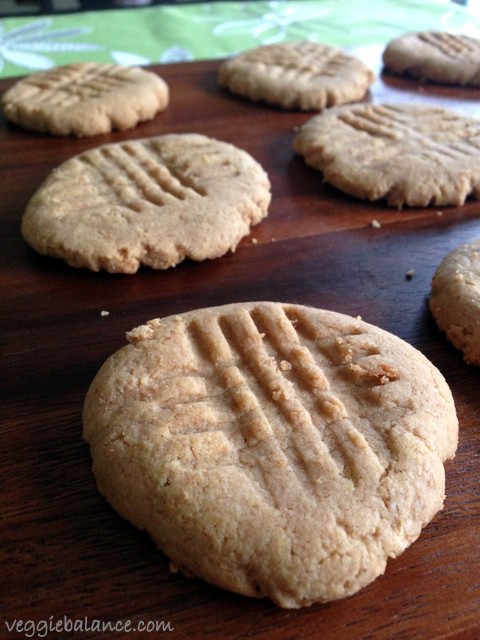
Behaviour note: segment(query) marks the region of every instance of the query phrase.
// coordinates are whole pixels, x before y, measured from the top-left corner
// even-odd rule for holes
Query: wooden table
[[[480,234],[480,202],[469,202],[460,208],[391,210],[382,204],[368,204],[346,196],[323,184],[319,175],[292,152],[293,129],[313,114],[284,112],[234,97],[216,86],[217,61],[201,61],[153,68],[171,85],[171,104],[167,111],[132,131],[87,139],[57,139],[27,132],[0,121],[0,202],[2,221],[1,273],[2,329],[2,413],[0,454],[1,572],[1,637],[23,637],[18,633],[6,634],[7,626],[17,621],[55,624],[106,621],[136,625],[154,621],[174,630],[161,633],[128,633],[129,638],[265,638],[283,640],[296,638],[400,640],[480,637],[480,411],[479,369],[468,365],[438,330],[426,307],[432,275],[441,258],[457,245]],[[280,610],[267,601],[251,600],[169,572],[167,560],[145,535],[120,519],[96,492],[87,445],[82,441],[81,408],[87,388],[104,359],[125,343],[124,332],[151,318],[216,304],[265,299],[303,303],[360,316],[414,344],[443,372],[455,396],[461,431],[457,457],[446,465],[448,495],[444,509],[400,558],[390,562],[385,575],[350,599],[296,611]],[[26,246],[18,231],[26,203],[49,171],[73,154],[105,142],[165,133],[193,131],[238,144],[262,163],[271,177],[273,198],[269,217],[254,229],[233,254],[202,263],[187,262],[167,271],[142,270],[134,276],[99,274],[67,267],[62,261],[38,256]],[[389,77],[380,77],[367,99],[431,102],[479,114],[480,91],[433,87]],[[90,632],[47,635],[65,638],[123,637],[121,633]],[[13,83],[10,79],[0,83],[1,91]]]

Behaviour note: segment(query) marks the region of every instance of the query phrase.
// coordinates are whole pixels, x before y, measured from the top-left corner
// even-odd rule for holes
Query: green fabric
[[[272,0],[268,1],[209,2],[180,5],[171,5],[34,17],[13,17],[0,20],[0,77],[24,75],[33,71],[82,60],[131,64],[151,64],[194,59],[221,58],[251,47],[285,40],[306,39],[347,48],[368,45],[383,45],[391,38],[406,31],[425,29],[447,30],[480,37],[480,19],[461,6],[447,0]]]

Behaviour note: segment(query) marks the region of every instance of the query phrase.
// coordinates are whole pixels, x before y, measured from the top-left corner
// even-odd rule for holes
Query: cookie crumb
[[[141,325],[126,333],[126,338],[129,343],[135,345],[143,341],[150,339],[154,334],[154,330],[151,325],[147,324],[145,325]]]
[[[258,243],[258,239],[256,238],[252,238],[251,242],[253,243],[251,244],[256,244]]]
[[[173,574],[179,573],[181,571],[180,567],[177,562],[171,561],[170,560],[169,567],[169,571]]]
[[[415,273],[415,269],[412,268],[406,272],[405,277],[408,280],[412,280]]]
[[[110,315],[110,312],[106,310],[101,310],[100,315],[101,317],[105,317]]]
[[[377,219],[373,219],[370,224],[373,228],[377,228],[375,229],[381,228],[382,225],[381,224]]]
[[[441,216],[443,215],[443,211],[439,210],[437,210],[436,213],[436,215],[440,217]]]

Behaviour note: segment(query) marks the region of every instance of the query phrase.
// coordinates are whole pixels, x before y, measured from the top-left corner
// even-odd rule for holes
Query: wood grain
[[[2,412],[0,458],[1,567],[0,637],[23,637],[6,633],[5,621],[83,619],[137,623],[168,621],[174,631],[156,634],[142,632],[128,633],[129,638],[265,638],[281,640],[296,638],[402,640],[480,637],[480,425],[479,370],[463,363],[462,358],[437,329],[427,309],[431,278],[442,256],[462,242],[480,235],[480,203],[471,201],[460,208],[395,210],[354,200],[323,184],[320,176],[292,152],[293,131],[312,114],[286,112],[231,96],[216,86],[217,62],[204,61],[154,67],[171,85],[171,104],[167,111],[132,131],[87,139],[56,139],[21,130],[0,119],[0,190],[2,242],[0,278],[2,346]],[[390,562],[384,576],[350,599],[296,611],[282,611],[267,601],[250,600],[168,572],[168,561],[146,536],[119,518],[99,496],[91,473],[89,451],[81,436],[81,408],[88,385],[105,358],[124,344],[124,332],[148,319],[210,305],[261,298],[315,305],[355,315],[396,334],[421,350],[443,372],[454,393],[461,429],[458,455],[447,466],[447,498],[445,508],[401,557]],[[38,256],[25,245],[19,233],[20,220],[28,200],[50,170],[74,154],[101,143],[164,133],[194,131],[231,142],[250,152],[269,171],[274,195],[269,216],[231,255],[201,263],[186,262],[171,270],[159,272],[143,269],[132,277],[72,269],[60,261]],[[480,91],[436,87],[382,75],[373,87],[366,100],[417,101],[445,105],[471,114],[478,110]],[[122,633],[101,634],[93,632],[52,634],[47,637],[122,637]],[[14,82],[10,80],[0,83],[2,91]],[[373,219],[380,221],[380,229],[370,226]],[[410,281],[404,274],[414,268]]]

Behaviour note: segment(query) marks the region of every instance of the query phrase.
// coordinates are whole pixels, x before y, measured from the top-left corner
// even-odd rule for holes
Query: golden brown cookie
[[[52,172],[30,200],[22,221],[22,233],[26,241],[40,254],[62,258],[72,266],[112,272],[135,273],[142,264],[157,269],[163,269],[174,266],[184,259],[201,260],[218,257],[235,248],[251,227],[267,215],[270,201],[270,182],[264,170],[248,153],[230,144],[194,133],[167,135],[104,145],[84,152],[68,160]]]
[[[442,84],[468,86],[476,87],[480,86],[480,40],[465,35],[443,32],[423,31],[404,34],[393,40],[388,44],[383,53],[383,63],[387,70],[398,74],[416,77]]]
[[[413,541],[444,503],[444,461],[455,454],[458,426],[452,395],[442,375],[421,353],[395,336],[355,318],[329,311],[286,303],[254,302],[202,309],[148,322],[127,334],[129,344],[108,359],[92,382],[83,407],[84,438],[90,445],[98,489],[122,516],[147,531],[176,567],[219,586],[252,597],[268,597],[281,607],[294,608],[345,597],[361,589],[384,571],[388,558],[396,557]]]
[[[429,303],[430,308],[439,328],[446,333],[447,337],[455,347],[462,351],[466,362],[473,365],[480,365],[480,238],[459,246],[447,255],[442,261],[435,272],[432,283],[432,291]]]
[[[145,69],[108,64],[82,62],[35,73],[20,80],[2,95],[0,101],[6,118],[24,128],[60,136],[90,136],[107,133],[115,129],[125,130],[135,127],[138,123],[152,118],[167,106],[169,99],[168,85],[158,75]]]
[[[389,206],[400,208],[405,205],[414,207],[462,205],[467,197],[480,198],[480,120],[462,116],[450,110],[417,104],[369,104],[334,107],[310,119],[296,132],[293,149],[303,156],[307,164],[321,171],[325,180],[337,188],[358,198],[373,201],[385,199]]]
[[[221,64],[219,71],[219,83],[234,93],[256,101],[263,101],[287,109],[318,110],[335,105],[362,99],[375,78],[374,73],[359,59],[335,47],[311,42],[303,41],[260,46],[237,55]]]

